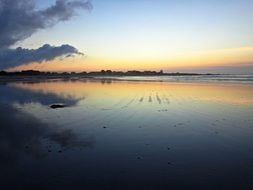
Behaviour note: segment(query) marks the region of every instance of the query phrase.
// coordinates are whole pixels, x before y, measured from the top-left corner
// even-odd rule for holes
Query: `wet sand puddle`
[[[82,184],[87,187],[91,187],[98,179],[101,183],[93,189],[97,189],[108,183],[115,187],[123,187],[119,184],[113,184],[116,178],[124,185],[129,183],[143,188],[148,187],[162,189],[162,187],[195,187],[199,186],[198,176],[202,176],[204,186],[211,184],[213,180],[218,180],[223,174],[228,177],[218,185],[225,184],[232,188],[240,186],[238,181],[231,186],[231,179],[236,175],[232,172],[227,174],[227,168],[233,168],[251,174],[253,170],[251,163],[253,147],[252,140],[253,136],[252,121],[253,109],[253,86],[240,86],[213,84],[209,84],[149,82],[124,82],[114,81],[107,83],[96,81],[85,82],[79,81],[59,81],[55,82],[27,83],[12,83],[0,87],[1,95],[0,102],[8,107],[13,112],[28,116],[44,124],[38,131],[44,134],[43,138],[36,135],[31,139],[41,139],[35,142],[41,141],[46,152],[45,156],[39,160],[31,158],[32,155],[16,156],[23,165],[29,165],[27,161],[36,165],[49,176],[37,174],[35,169],[30,168],[32,174],[42,177],[42,183],[52,181],[58,185],[57,179],[64,184],[64,179],[68,178],[70,183]],[[20,120],[15,117],[24,131],[28,120]],[[52,104],[67,105],[59,109],[50,109]],[[53,169],[52,164],[66,172],[66,174],[60,173]],[[29,126],[34,129],[39,124],[30,122]],[[28,153],[34,141],[28,142]],[[5,117],[6,122],[11,122],[12,118]],[[95,166],[100,168],[99,172],[94,172]],[[22,97],[17,95],[10,95],[22,93]],[[244,167],[238,163],[245,163]],[[85,177],[87,181],[80,180]],[[135,181],[133,177],[140,179]],[[23,172],[27,171],[24,166]]]

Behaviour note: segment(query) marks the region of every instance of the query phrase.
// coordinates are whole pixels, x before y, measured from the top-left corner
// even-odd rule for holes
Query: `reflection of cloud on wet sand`
[[[76,134],[73,130],[67,129],[61,130],[56,126],[52,127],[48,125],[41,122],[41,121],[30,115],[22,112],[20,112],[11,106],[7,105],[1,105],[0,110],[0,119],[1,123],[0,134],[0,164],[1,168],[8,167],[12,166],[25,155],[28,155],[38,159],[45,157],[54,149],[56,150],[56,148],[65,150],[70,149],[91,147],[94,143],[94,139],[91,137],[81,137]]]
[[[60,144],[62,148],[68,149],[69,148],[82,148],[87,146],[90,147],[93,145],[93,138],[89,137],[85,140],[87,141],[82,141],[84,140],[77,137],[79,136],[70,129],[66,129],[68,130],[58,131],[53,133],[48,136],[48,137],[51,141],[56,142]]]
[[[28,89],[23,89],[16,86],[10,85],[0,85],[0,92],[2,96],[0,97],[0,101],[5,102],[17,103],[21,104],[32,103],[39,103],[46,106],[56,103],[62,103],[68,106],[75,106],[80,100],[84,99],[84,97],[80,98],[76,98],[72,96],[63,96],[63,95],[51,92],[35,91]]]
[[[84,88],[86,86],[77,86],[74,84],[79,84],[81,83],[73,80],[60,80],[58,81],[52,81],[32,82],[22,82],[10,83],[9,86],[24,90],[30,91],[35,93],[46,94],[52,94],[60,98],[65,99],[71,100],[75,100],[79,101],[85,99],[86,96]],[[81,85],[83,85],[87,82],[83,81],[82,81]],[[82,89],[80,92],[80,88]],[[72,87],[77,87],[75,88]]]

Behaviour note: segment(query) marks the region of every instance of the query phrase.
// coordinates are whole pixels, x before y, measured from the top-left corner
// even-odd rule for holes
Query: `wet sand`
[[[158,82],[144,81],[90,80],[71,80],[35,81],[22,81],[24,82],[10,81],[0,85],[0,112],[1,128],[0,145],[1,186],[12,187],[47,189],[59,188],[88,189],[253,189],[253,166],[252,162],[253,156],[253,85],[232,83],[226,84],[202,82]],[[50,105],[65,105],[59,109],[51,109]]]

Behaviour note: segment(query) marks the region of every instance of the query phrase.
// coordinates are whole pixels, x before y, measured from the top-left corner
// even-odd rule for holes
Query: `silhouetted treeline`
[[[99,72],[78,72],[80,73],[72,72],[44,72],[33,70],[25,70],[27,71],[13,72],[0,71],[0,76],[185,76],[198,75],[202,75],[204,74],[192,73],[178,73],[180,72],[172,73],[165,73],[161,70],[160,72],[154,71],[141,71],[133,70],[125,72],[121,71],[102,70]],[[212,74],[207,74],[210,75]]]

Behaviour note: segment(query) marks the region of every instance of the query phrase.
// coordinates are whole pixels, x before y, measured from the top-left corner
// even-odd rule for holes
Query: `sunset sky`
[[[20,47],[30,49],[37,49],[45,44],[49,44],[53,46],[60,46],[63,44],[69,44],[77,49],[86,55],[77,55],[74,57],[63,57],[40,63],[25,64],[14,68],[14,70],[21,69],[33,69],[47,71],[94,71],[103,69],[120,70],[157,70],[172,71],[230,73],[253,73],[253,0],[157,0],[153,1],[145,0],[93,0],[91,3],[93,8],[89,10],[81,10],[77,9],[71,19],[58,23],[53,26],[37,30],[28,38],[19,41],[12,46],[12,48]],[[55,0],[36,0],[36,9],[45,9],[55,4]]]

